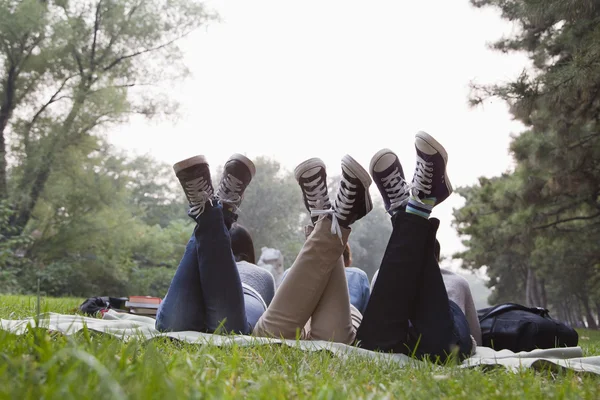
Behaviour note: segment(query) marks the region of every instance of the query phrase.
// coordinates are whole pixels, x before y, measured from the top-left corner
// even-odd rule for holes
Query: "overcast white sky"
[[[449,153],[449,176],[454,186],[471,185],[480,176],[495,176],[511,167],[508,151],[509,134],[522,131],[521,125],[512,121],[505,105],[499,100],[487,103],[484,108],[470,109],[467,102],[470,80],[484,83],[506,81],[518,75],[527,62],[523,55],[505,55],[488,50],[486,45],[515,29],[492,10],[477,10],[466,0],[390,1],[314,0],[296,1],[272,0],[215,0],[206,3],[220,14],[221,20],[201,29],[183,43],[192,77],[183,84],[174,86],[170,95],[181,103],[180,121],[153,123],[137,120],[110,133],[112,143],[140,154],[147,153],[170,164],[196,154],[206,154],[212,167],[223,164],[232,152],[241,152],[250,157],[265,155],[280,161],[289,170],[308,157],[322,157],[331,175],[340,173],[339,161],[344,154],[349,153],[367,168],[372,155],[383,147],[391,148],[399,155],[409,180],[414,168],[414,133],[424,129],[443,144]],[[462,199],[456,194],[435,209],[433,215],[442,220],[438,236],[445,256],[463,248],[451,224],[452,209],[462,205]],[[373,184],[372,196],[379,196]]]

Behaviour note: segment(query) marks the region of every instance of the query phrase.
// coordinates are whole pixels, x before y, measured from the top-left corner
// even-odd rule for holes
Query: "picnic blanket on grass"
[[[194,344],[220,346],[229,346],[235,344],[239,346],[274,345],[285,345],[307,351],[327,351],[338,357],[362,356],[396,362],[401,365],[413,364],[421,362],[402,354],[385,354],[338,343],[322,341],[288,340],[239,335],[216,335],[192,331],[174,332],[159,332],[154,328],[155,320],[149,317],[116,312],[110,309],[102,319],[81,316],[52,313],[41,314],[38,319],[38,327],[68,335],[74,334],[82,330],[86,325],[88,330],[108,334],[123,340],[137,339],[148,340],[158,337],[166,337]],[[524,368],[561,370],[566,369],[600,375],[600,356],[584,357],[581,347],[570,347],[550,349],[543,349],[517,353],[507,350],[496,351],[486,347],[477,347],[475,354],[462,362],[461,367],[467,368],[479,366],[502,366],[514,371]],[[34,317],[17,320],[8,320],[0,319],[0,329],[19,335],[27,332],[30,326],[35,328],[36,324]]]

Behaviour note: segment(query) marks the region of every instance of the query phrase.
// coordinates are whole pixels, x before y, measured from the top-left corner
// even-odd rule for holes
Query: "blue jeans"
[[[399,210],[392,218],[393,230],[380,267],[378,275],[357,334],[360,346],[367,349],[406,354],[414,354],[420,358],[430,357],[443,362],[456,349],[460,358],[469,356],[472,346],[468,324],[465,316],[458,306],[449,300],[440,270],[434,252],[436,232],[440,221],[436,219],[427,219]]]
[[[238,271],[231,249],[231,241],[228,228],[235,217],[231,212],[223,210],[221,205],[207,203],[205,211],[196,218],[197,224],[166,295],[159,308],[156,321],[156,328],[161,331],[196,331],[213,333],[219,329],[226,332],[249,334],[265,309],[263,302],[254,295],[243,290]]]
[[[362,270],[355,267],[346,267],[345,272],[347,280],[349,293],[351,304],[359,310],[361,314],[365,312],[366,306],[368,302],[370,294],[370,286],[367,274]]]

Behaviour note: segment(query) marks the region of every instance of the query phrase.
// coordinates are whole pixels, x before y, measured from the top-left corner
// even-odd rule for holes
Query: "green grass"
[[[429,364],[420,367],[406,368],[356,357],[342,360],[325,352],[308,354],[293,348],[273,346],[246,348],[232,347],[223,349],[170,342],[162,339],[145,342],[134,340],[127,343],[89,331],[70,337],[34,330],[25,335],[17,336],[0,331],[0,399],[107,399],[130,398],[135,399],[174,398],[254,398],[277,399],[300,398],[336,399],[355,398],[405,398],[434,399],[443,398],[462,399],[527,398],[552,399],[581,398],[600,399],[600,377],[570,372],[535,372],[527,369],[515,374],[501,369],[484,370],[480,369],[462,370],[456,367],[439,367]],[[0,318],[19,318],[34,315],[38,306],[34,297],[0,296]],[[43,299],[41,310],[72,314],[83,299]],[[581,331],[581,344],[587,355],[600,354],[600,332]]]

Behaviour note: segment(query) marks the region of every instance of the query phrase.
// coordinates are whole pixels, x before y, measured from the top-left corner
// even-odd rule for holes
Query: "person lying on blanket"
[[[461,358],[469,356],[475,348],[467,319],[459,306],[449,299],[435,253],[436,235],[440,220],[429,217],[433,208],[448,198],[453,190],[445,168],[449,157],[443,146],[425,132],[418,132],[415,139],[416,165],[411,185],[406,182],[401,164],[396,154],[387,148],[375,154],[370,163],[370,171],[383,198],[385,209],[391,216],[393,229],[378,272],[378,278],[373,286],[370,298],[356,336],[360,346],[367,349],[414,355],[418,357],[428,357],[443,362],[449,354],[456,353]]]
[[[195,220],[196,226],[165,297],[157,311],[156,328],[162,331],[196,331],[213,333],[217,331],[250,334],[256,323],[271,302],[275,289],[274,278],[270,272],[255,265],[254,247],[251,236],[245,228],[235,222],[245,189],[255,175],[255,167],[251,160],[240,154],[235,154],[226,162],[221,180],[215,195],[211,180],[209,166],[204,156],[196,156],[177,163],[173,167],[189,202],[188,215]]]
[[[469,326],[470,332],[474,342],[474,346],[482,346],[482,331],[479,320],[478,314],[468,281],[463,276],[444,268],[440,269],[448,297],[451,301],[457,304],[466,317]],[[440,256],[441,248],[438,240],[436,239],[434,252],[436,261],[440,262]],[[376,271],[372,279],[370,286],[370,290],[372,290],[377,280],[379,271]]]

